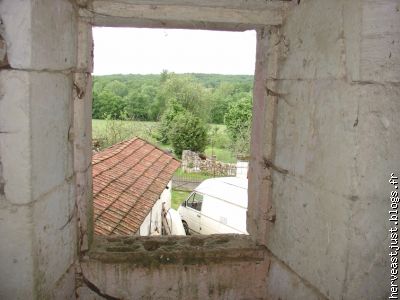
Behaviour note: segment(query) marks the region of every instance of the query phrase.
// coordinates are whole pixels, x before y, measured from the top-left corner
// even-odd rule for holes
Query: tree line
[[[190,149],[194,151],[203,151],[209,140],[207,123],[225,124],[233,144],[237,144],[235,151],[244,153],[248,151],[249,135],[251,116],[253,76],[245,75],[189,74],[176,74],[164,71],[159,75],[124,75],[94,76],[93,83],[93,106],[92,115],[94,119],[134,120],[145,121],[158,121],[160,125],[156,137],[160,142],[172,145],[178,157],[184,149]]]

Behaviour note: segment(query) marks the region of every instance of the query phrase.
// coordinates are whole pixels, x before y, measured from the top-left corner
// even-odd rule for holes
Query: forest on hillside
[[[140,121],[159,121],[166,108],[169,101],[174,98],[179,98],[186,106],[196,107],[196,113],[200,113],[207,123],[224,124],[224,116],[228,109],[229,105],[244,98],[251,99],[252,95],[253,76],[249,75],[191,74],[175,74],[166,72],[156,75],[119,75],[93,76],[93,119],[105,119],[109,116],[115,119],[132,119]]]
[[[184,149],[202,152],[210,143],[212,133],[208,124],[224,124],[234,153],[247,154],[250,134],[252,99],[253,76],[249,75],[192,74],[177,74],[164,71],[160,74],[148,75],[119,75],[93,76],[93,104],[92,115],[93,119],[133,121],[147,121],[158,122],[157,130],[152,132],[152,137],[164,145],[171,145],[178,157]],[[214,135],[218,134],[215,129]]]

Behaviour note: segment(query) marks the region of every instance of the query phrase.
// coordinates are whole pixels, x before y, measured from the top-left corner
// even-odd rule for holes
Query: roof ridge
[[[112,145],[96,153],[92,156],[92,165],[98,164],[99,163],[116,155],[133,143],[134,141],[138,139],[138,137],[135,137],[129,140],[125,140]],[[127,143],[126,144],[113,154],[102,159],[100,159],[94,163],[93,164],[93,160],[97,153],[99,155],[107,151],[108,150],[110,150],[115,147],[123,143]],[[145,142],[142,138],[141,140]]]
[[[137,137],[135,138],[141,140],[150,145],[154,147],[158,150],[162,151],[163,153],[168,155],[172,157],[172,159],[174,159],[179,162],[180,160],[176,158],[176,157],[172,155],[172,153],[166,150],[161,148],[153,143],[150,142],[140,137]]]
[[[137,149],[131,152],[130,153],[130,154],[125,157],[120,161],[116,163],[108,168],[100,172],[94,176],[93,175],[93,179],[103,174],[103,173],[112,169],[117,165],[123,161],[124,161],[130,157],[133,154],[145,146],[144,144]],[[119,178],[114,178],[105,186],[93,195],[93,197],[95,197],[99,194],[109,185],[113,182],[117,180]],[[132,169],[142,161],[140,160],[133,165],[122,173],[120,176],[122,176],[129,172]]]
[[[103,173],[112,169],[116,166],[123,161],[124,161],[130,157],[133,154],[145,146],[147,145],[145,143],[138,148],[132,151],[121,160],[113,165],[112,165],[106,169],[103,170],[94,176],[92,175],[93,178],[95,178],[103,174]],[[95,164],[93,164],[93,166],[99,163],[106,161],[106,160],[111,158],[115,156],[120,153],[121,153],[121,151],[116,153],[115,154],[104,159]],[[128,147],[124,147],[122,150],[126,149]],[[128,144],[131,145],[131,144],[132,143]]]

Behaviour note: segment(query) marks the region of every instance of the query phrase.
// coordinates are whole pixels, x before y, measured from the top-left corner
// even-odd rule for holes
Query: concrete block
[[[32,49],[31,45],[32,41],[31,31],[32,7],[32,1],[14,0],[3,0],[0,5],[0,15],[4,25],[4,38],[7,44],[8,54],[8,58],[10,65],[14,68],[25,68],[31,65],[31,59]]]
[[[361,78],[363,81],[392,82],[400,82],[400,50],[399,52],[400,44],[400,33],[395,35],[363,37],[361,48],[361,59],[360,68]]]
[[[400,82],[400,50],[400,5],[398,1],[394,0],[383,0],[379,1],[364,1],[362,9],[361,63],[360,70],[362,80],[371,81],[383,82],[383,81]]]
[[[34,203],[33,210],[33,223],[35,252],[34,256],[37,261],[37,269],[35,273],[37,284],[38,297],[44,299],[53,293],[56,283],[63,277],[75,260],[77,248],[76,243],[76,211],[75,204],[74,181],[66,183],[59,188]]]
[[[76,23],[76,13],[71,2],[67,0],[42,0],[38,3],[36,0],[32,12],[32,67],[36,69],[53,69],[55,70],[73,68],[76,64],[76,36],[77,32]]]
[[[257,40],[256,63],[254,89],[253,117],[251,133],[251,159],[249,163],[249,199],[253,199],[249,202],[247,216],[247,229],[250,235],[261,244],[265,244],[265,238],[268,231],[269,221],[273,216],[273,211],[271,214],[271,191],[270,170],[265,167],[265,159],[271,160],[273,154],[273,150],[277,101],[275,97],[269,95],[267,88],[275,90],[275,85],[273,81],[268,81],[268,78],[276,78],[279,47],[277,29],[269,30],[259,30],[257,33]],[[276,45],[270,49],[269,45]]]
[[[40,70],[48,69],[53,70],[63,70],[75,67],[76,61],[76,19],[74,7],[70,1],[66,0],[58,0],[22,1],[6,0],[1,2],[0,13],[4,23],[5,33],[5,37],[7,44],[9,62],[12,68]]]
[[[346,197],[351,196],[354,179],[354,158],[356,151],[354,140],[356,135],[356,130],[354,126],[357,122],[357,112],[358,106],[357,87],[335,80],[321,80],[312,82],[306,81],[280,81],[277,92],[284,94],[279,98],[276,138],[275,144],[276,148],[275,164],[284,169],[300,180],[310,183],[332,193]]]
[[[0,290],[5,293],[4,299],[30,298],[34,295],[47,295],[55,282],[60,278],[72,263],[75,256],[76,246],[76,226],[73,219],[71,225],[63,227],[74,210],[75,197],[73,179],[65,185],[65,178],[72,176],[72,148],[68,141],[68,125],[72,117],[70,108],[72,84],[68,77],[61,75],[20,71],[4,71],[0,72],[1,95],[0,106],[0,125],[1,131],[0,148],[4,182],[4,195],[0,202],[0,213],[1,235],[8,240],[0,248],[2,261],[1,265],[5,268],[0,275],[8,277],[0,280],[5,285]],[[23,206],[13,207],[12,203],[20,205],[32,203],[36,199],[33,210],[31,206]],[[8,274],[16,274],[15,277]]]
[[[74,170],[81,172],[85,172],[91,163],[92,155],[92,127],[91,123],[92,117],[92,83],[91,76],[86,73],[76,73],[74,76],[74,84],[75,88],[73,105],[74,105],[73,139],[74,147]]]
[[[5,182],[4,192],[6,197],[9,202],[17,204],[25,204],[31,202],[31,159],[30,136],[30,76],[28,72],[18,71],[10,71],[2,70],[0,74],[0,145],[1,161],[3,168],[3,175]]]
[[[282,60],[278,78],[287,79],[340,78],[345,76],[344,46],[342,1],[320,0],[322,1],[302,1],[300,5],[292,7],[289,11],[282,29],[283,34],[281,39],[285,46],[281,56]]]
[[[287,299],[294,300],[321,300],[326,298],[309,286],[304,283],[300,277],[299,277],[284,265],[272,258],[271,263],[269,270],[267,281],[267,290],[266,299],[273,300]]]
[[[276,210],[276,220],[267,238],[267,246],[275,255],[292,269],[302,278],[308,281],[329,299],[340,299],[346,275],[346,262],[348,250],[348,230],[350,214],[350,200],[323,189],[322,187],[308,183],[291,175],[284,175],[276,173],[273,176],[273,204]]]
[[[72,120],[72,82],[70,78],[61,74],[47,73],[37,73],[18,71],[1,71],[0,76],[2,91],[0,103],[0,125],[2,138],[0,142],[0,149],[2,154],[3,174],[5,181],[5,193],[8,200],[13,203],[23,204],[31,202],[54,187],[60,184],[73,173],[72,146],[68,139],[68,135]]]
[[[248,9],[249,4],[243,5],[241,9],[234,9],[216,6],[212,7],[199,5],[195,6],[179,5],[166,5],[140,4],[125,2],[116,3],[111,1],[94,0],[91,4],[91,10],[94,14],[94,25],[101,26],[107,25],[102,21],[104,15],[106,15],[108,20],[108,25],[115,26],[124,26],[129,27],[139,25],[135,20],[158,20],[171,26],[170,21],[183,21],[187,23],[198,23],[247,24],[254,28],[254,26],[273,25],[278,25],[282,24],[282,3],[278,3],[268,2],[264,3],[265,9],[257,10],[257,13]],[[122,24],[118,21],[122,18],[126,20]],[[134,23],[126,24],[131,19]],[[83,15],[88,11],[82,11]]]
[[[342,297],[347,300],[354,299],[385,299],[390,289],[390,281],[381,279],[388,278],[390,273],[389,238],[388,210],[390,209],[389,202],[389,198],[390,194],[382,194],[380,198],[368,197],[358,198],[352,206],[352,214],[349,223],[349,236],[347,272],[347,276]],[[386,185],[383,181],[382,185]]]
[[[400,11],[399,2],[396,0],[369,0],[367,1],[363,1],[362,11],[363,29],[363,36],[381,35],[385,35],[400,34]]]
[[[400,146],[399,134],[400,122],[400,86],[392,84],[384,85],[375,84],[363,85],[358,94],[360,104],[359,109],[358,124],[356,128],[357,132],[355,143],[357,150],[355,158],[356,162],[357,194],[361,199],[367,197],[381,200],[383,204],[387,199],[391,186],[387,184],[391,173],[400,170],[399,152]]]
[[[388,273],[386,241],[388,226],[386,218],[381,217],[387,214],[390,187],[387,183],[390,173],[400,169],[400,164],[397,159],[400,143],[397,138],[400,124],[398,117],[400,110],[400,88],[393,84],[349,84],[335,80],[322,80],[309,82],[279,82],[279,92],[285,95],[279,101],[275,164],[289,171],[287,176],[275,172],[273,178],[273,203],[277,213],[276,222],[268,237],[268,246],[274,253],[328,297],[334,299],[355,299],[362,294],[363,299],[381,299],[387,290],[387,282],[378,279]]]
[[[74,264],[70,266],[70,267],[56,284],[56,285],[53,291],[53,296],[52,294],[51,299],[60,300],[68,299],[71,300],[75,300],[76,298],[76,275],[75,264]],[[83,299],[87,299],[85,298],[80,298]]]
[[[93,213],[92,190],[92,168],[90,167],[84,172],[76,172],[75,176],[76,188],[76,193],[77,209],[79,232],[80,250],[83,251],[88,249],[93,232]]]
[[[32,179],[33,199],[36,199],[53,188],[63,183],[65,179],[71,177],[73,173],[72,143],[69,140],[69,131],[72,126],[72,81],[70,77],[61,74],[49,73],[34,73],[31,77],[31,118],[32,168]]]
[[[93,46],[92,25],[80,19],[77,26],[78,30],[78,41],[77,64],[77,68],[80,72],[84,72],[93,73]]]
[[[398,158],[400,146],[398,135],[400,107],[400,87],[393,85],[385,85],[371,84],[363,86],[360,95],[360,103],[359,120],[357,128],[357,135],[355,140],[357,148],[355,159],[356,163],[356,174],[355,197],[353,198],[352,211],[349,227],[349,231],[351,235],[349,246],[348,276],[346,284],[346,291],[344,299],[354,299],[358,297],[365,299],[381,299],[389,289],[389,280],[381,280],[389,275],[388,236],[388,229],[395,224],[387,221],[390,208],[390,192],[395,188],[388,182],[391,173],[399,174],[400,162]]]
[[[353,0],[351,1],[345,1],[343,4],[343,25],[344,37],[345,51],[346,75],[347,79],[351,81],[360,81],[360,54],[361,43],[362,21],[362,4],[364,0]]]
[[[92,85],[91,76],[86,73],[76,73],[74,76],[74,113],[73,132],[74,154],[74,165],[75,179],[77,190],[77,199],[79,235],[79,239],[80,243],[79,248],[83,251],[88,249],[93,228],[92,211],[92,171],[91,167],[92,153],[92,140],[91,136],[92,132],[91,118],[92,112]]]
[[[0,245],[0,299],[31,299],[34,291],[34,256],[32,256],[32,233],[31,208],[26,206],[15,206],[11,205],[0,198],[0,235],[2,238]]]

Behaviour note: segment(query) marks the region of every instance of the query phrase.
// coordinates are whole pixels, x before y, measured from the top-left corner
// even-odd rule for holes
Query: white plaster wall
[[[145,219],[141,225],[139,231],[141,236],[156,235],[161,235],[161,228],[162,224],[161,219],[162,208],[162,204],[165,203],[165,208],[168,210],[171,206],[171,192],[172,182],[170,181],[167,186],[161,194],[159,199],[157,200],[152,208],[151,212],[147,215]],[[149,233],[150,223],[151,225],[151,230],[149,235]]]
[[[160,197],[161,201],[161,203],[165,203],[165,207],[167,211],[171,206],[172,192],[172,181],[169,181],[168,185],[167,183],[167,188],[163,191]]]
[[[149,234],[150,228],[150,223],[151,211],[146,217],[141,225],[139,229],[139,235],[142,236],[148,236]]]
[[[391,173],[400,170],[399,152],[400,146],[398,130],[400,126],[400,74],[399,59],[400,23],[399,2],[390,0],[374,1],[358,1],[302,0],[299,5],[294,4],[287,16],[281,31],[283,46],[278,75],[277,91],[281,96],[278,103],[275,158],[274,162],[278,167],[288,170],[288,175],[273,171],[273,205],[276,212],[276,220],[267,236],[267,246],[275,255],[329,299],[384,299],[389,293],[388,242],[388,215],[390,187],[387,181]]]

